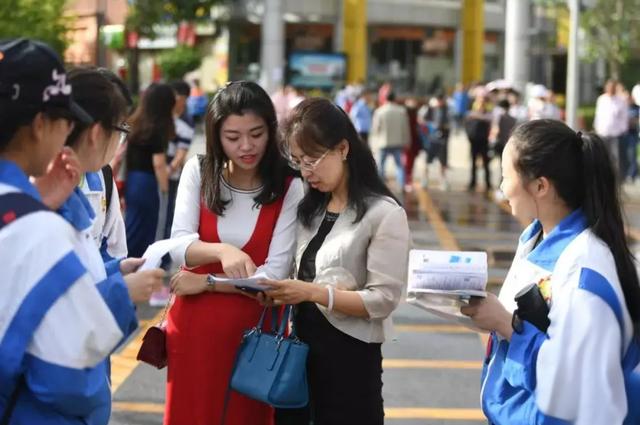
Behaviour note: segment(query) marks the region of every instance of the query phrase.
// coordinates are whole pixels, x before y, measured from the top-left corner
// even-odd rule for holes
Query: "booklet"
[[[487,266],[487,254],[482,252],[418,250],[411,250],[409,255],[408,284],[408,293],[407,302],[445,319],[452,320],[475,330],[479,330],[468,317],[460,313],[460,307],[467,304],[472,297],[485,297],[488,277]]]

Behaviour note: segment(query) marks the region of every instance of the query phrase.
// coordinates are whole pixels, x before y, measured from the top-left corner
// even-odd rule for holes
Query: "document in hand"
[[[188,242],[198,239],[198,233],[194,233],[171,239],[160,240],[154,243],[149,246],[144,253],[142,258],[145,258],[145,262],[140,266],[139,271],[151,269],[159,267],[162,260],[162,257],[178,247]]]
[[[411,250],[409,258],[408,281],[408,295],[407,302],[446,319],[454,321],[477,330],[469,318],[460,313],[460,307],[466,304],[471,297],[486,297],[487,269],[487,256],[485,252],[442,251],[424,250]]]
[[[214,277],[214,281],[218,284],[227,284],[232,285],[241,290],[249,292],[261,292],[270,288],[260,282],[268,279],[267,275],[263,273],[258,273],[248,278],[239,278],[235,279],[233,278]]]

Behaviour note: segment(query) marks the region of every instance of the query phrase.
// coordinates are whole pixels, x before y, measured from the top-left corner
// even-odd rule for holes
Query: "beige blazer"
[[[391,198],[381,197],[370,200],[370,207],[359,223],[353,224],[356,214],[354,209],[348,208],[339,216],[316,256],[316,283],[322,284],[323,272],[339,267],[348,272],[355,280],[356,288],[352,288],[360,295],[369,314],[369,319],[347,316],[336,312],[328,313],[325,307],[318,306],[331,324],[346,334],[365,342],[381,343],[385,341],[384,320],[390,316],[405,293],[410,236],[407,218],[404,209]],[[296,273],[306,247],[315,235],[324,217],[320,216],[315,219],[309,229],[298,223],[296,258]]]
[[[411,137],[408,113],[404,107],[389,101],[374,111],[370,136],[373,144],[377,148],[397,148],[409,145]]]

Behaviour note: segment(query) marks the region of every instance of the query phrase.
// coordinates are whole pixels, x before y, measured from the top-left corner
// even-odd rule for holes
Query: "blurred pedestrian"
[[[453,115],[453,120],[455,125],[456,130],[460,130],[464,128],[464,120],[469,109],[471,101],[467,90],[462,83],[458,82],[455,86],[455,89],[452,95]]]
[[[389,92],[387,96],[387,102],[383,105],[374,111],[372,121],[371,136],[375,141],[375,146],[380,149],[379,171],[379,175],[384,178],[386,160],[390,154],[395,161],[396,175],[396,183],[401,193],[404,189],[404,170],[402,158],[404,148],[411,142],[411,132],[409,126],[409,119],[406,109],[402,106],[396,103],[396,97],[394,92]]]
[[[475,100],[471,111],[466,118],[465,128],[467,136],[470,142],[471,154],[471,177],[468,186],[468,191],[475,191],[477,180],[477,160],[481,159],[483,164],[485,181],[485,191],[490,191],[492,186],[488,152],[489,146],[489,136],[492,120],[492,116],[488,106],[486,97],[480,96]]]
[[[405,148],[404,153],[405,157],[404,170],[405,175],[404,186],[404,190],[410,193],[413,189],[412,183],[414,164],[417,156],[422,148],[421,140],[419,136],[418,121],[419,119],[418,114],[421,109],[419,109],[417,100],[413,97],[407,97],[404,104],[406,109],[409,123],[410,137],[410,143]]]
[[[618,177],[621,177],[620,158],[620,139],[628,130],[628,107],[627,103],[616,91],[618,81],[610,80],[606,82],[603,93],[597,98],[594,122],[594,131],[600,136],[607,146],[615,167]]]
[[[352,121],[361,139],[364,143],[368,144],[369,135],[371,127],[372,117],[372,113],[369,104],[369,97],[370,93],[363,89],[358,95],[354,104],[353,105],[349,114]]]
[[[130,119],[131,128],[126,155],[127,173],[125,195],[126,204],[125,221],[129,254],[135,257],[141,257],[148,246],[155,241],[159,229],[165,229],[158,221],[162,218],[166,218],[167,200],[169,184],[169,169],[166,156],[168,142],[176,136],[173,114],[175,99],[174,91],[168,84],[152,83],[143,95],[140,104]]]

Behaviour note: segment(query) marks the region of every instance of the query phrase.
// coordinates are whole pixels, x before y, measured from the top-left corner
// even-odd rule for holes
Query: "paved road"
[[[392,425],[470,425],[483,423],[483,417],[479,407],[479,381],[481,362],[484,349],[480,335],[443,321],[403,302],[393,316],[396,327],[396,339],[383,346],[384,359],[383,390],[386,412],[386,423]],[[417,188],[405,198],[414,244],[416,248],[486,250],[489,255],[489,278],[491,291],[498,290],[513,254],[521,226],[508,212],[508,207],[481,193],[469,193],[464,190],[468,172],[468,161],[465,162],[466,141],[454,137],[451,147],[453,166],[449,176],[452,189],[447,192],[439,191],[437,178],[431,181],[428,191]],[[140,341],[139,333],[113,359],[114,410],[111,425],[156,425],[162,423],[165,373],[134,361]],[[640,208],[640,188],[628,184],[623,191],[632,236],[640,240]],[[159,310],[141,306],[139,312],[143,327],[153,322],[148,319],[159,316]],[[204,151],[203,142],[200,138],[194,146],[193,153]],[[423,159],[419,157],[416,176],[425,171]],[[494,168],[496,185],[499,179],[497,168]],[[433,177],[438,173],[431,169]]]

